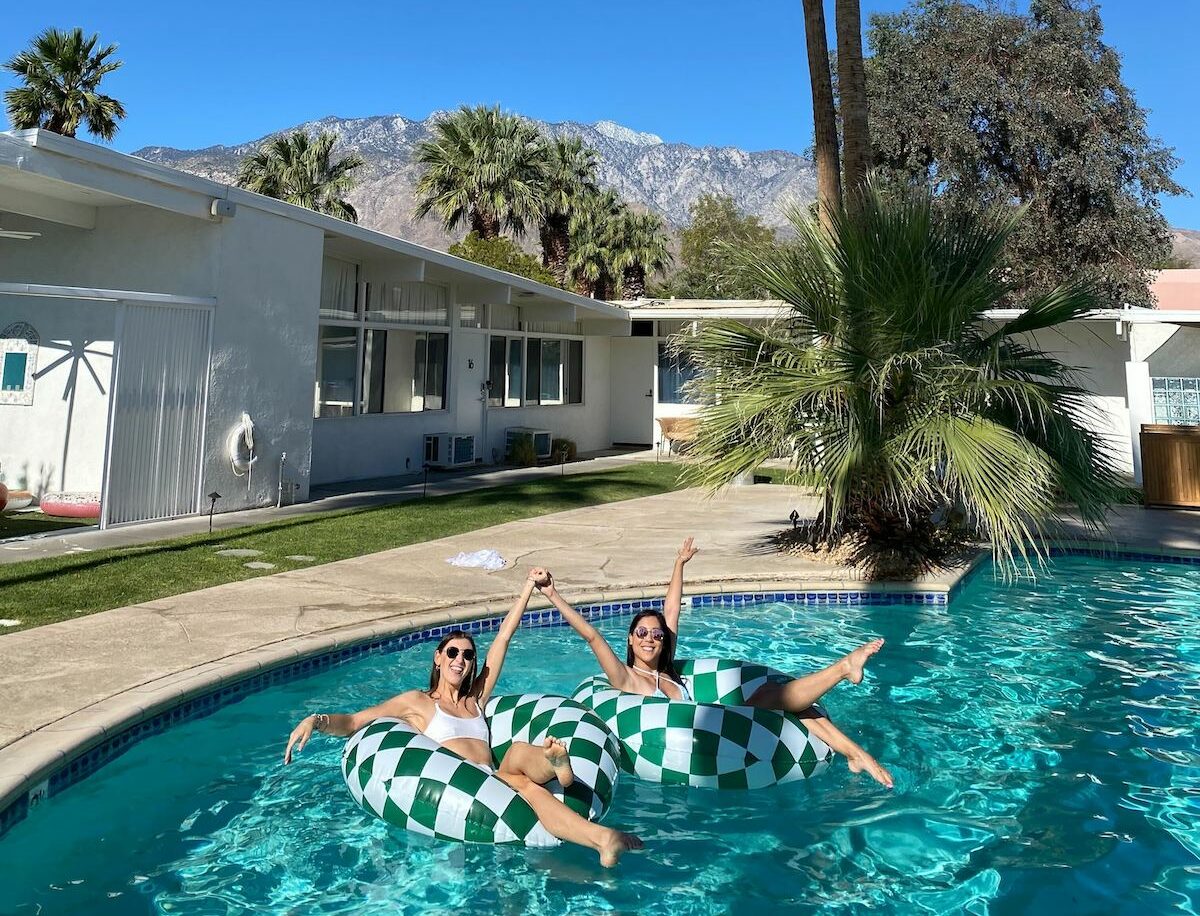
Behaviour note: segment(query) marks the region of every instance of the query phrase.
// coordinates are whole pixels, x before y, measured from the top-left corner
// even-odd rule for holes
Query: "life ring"
[[[260,456],[255,452],[254,437],[254,425],[248,413],[243,412],[240,421],[230,432],[227,438],[227,453],[235,475],[240,477],[248,473]]]
[[[392,824],[423,835],[465,842],[554,846],[560,843],[538,820],[532,808],[519,794],[487,768],[466,760],[396,718],[379,718],[348,738],[343,752],[342,773],[353,799],[366,811]],[[485,707],[494,759],[500,761],[514,740],[539,745],[550,735],[565,742],[575,775],[574,783],[565,790],[554,780],[545,787],[578,814],[598,821],[610,806],[619,772],[617,741],[597,716],[583,705],[563,697],[538,694],[493,697]]]
[[[39,506],[44,514],[49,516],[71,518],[97,518],[101,512],[100,493],[53,493],[42,496],[39,502]]]
[[[686,680],[695,701],[682,701],[616,691],[601,675],[587,679],[574,691],[573,698],[592,708],[620,740],[622,769],[648,781],[720,789],[753,789],[810,778],[828,766],[834,752],[793,714],[746,705],[749,697],[767,680],[786,681],[792,678],[765,666],[733,660],[706,658],[677,663],[677,670]]]
[[[33,503],[34,495],[30,491],[22,490],[8,490],[6,503],[0,497],[0,511],[7,512],[14,512],[27,508]]]

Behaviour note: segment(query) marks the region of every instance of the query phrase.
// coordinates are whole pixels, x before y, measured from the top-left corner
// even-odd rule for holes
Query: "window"
[[[682,389],[685,384],[695,378],[697,371],[690,358],[684,354],[673,354],[667,344],[660,342],[658,346],[658,403],[678,404],[689,403],[689,399]]]
[[[355,328],[322,326],[319,332],[316,404],[315,416],[320,417],[336,417],[353,415],[354,389],[356,371],[358,332]]]
[[[4,355],[2,373],[0,377],[0,390],[7,392],[18,392],[24,390],[25,384],[26,369],[28,364],[28,354],[23,352],[9,352]]]
[[[366,330],[362,371],[362,413],[400,413],[445,409],[448,343],[448,333],[371,328]]]
[[[522,361],[523,339],[518,337],[492,336],[489,346],[489,389],[488,404],[493,407],[521,407],[522,377]]]
[[[366,317],[368,321],[445,326],[449,324],[449,313],[446,288],[422,282],[408,281],[392,281],[385,278],[367,283],[367,310]]]
[[[654,336],[655,329],[653,320],[637,319],[631,320],[631,336],[636,337],[650,337]]]
[[[526,341],[526,369],[525,400],[527,405],[551,406],[565,404],[579,404],[583,402],[583,340],[529,337]]]
[[[460,327],[472,329],[482,329],[485,325],[484,318],[486,305],[478,304],[472,304],[470,305],[460,305],[459,310],[459,323]]]
[[[357,290],[358,268],[356,264],[333,258],[325,258],[323,262],[320,310],[319,315],[324,318],[353,319],[357,317]]]

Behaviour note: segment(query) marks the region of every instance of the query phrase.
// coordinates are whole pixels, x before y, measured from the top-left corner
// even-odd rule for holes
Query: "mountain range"
[[[674,142],[606,120],[588,124],[570,121],[551,123],[529,119],[550,136],[578,136],[598,153],[598,179],[636,207],[659,213],[675,233],[689,221],[689,206],[704,193],[729,195],[742,211],[758,215],[767,226],[785,228],[784,209],[791,203],[807,204],[815,199],[816,177],[813,162],[795,153],[779,150],[749,152],[735,147],[696,146]],[[333,131],[339,138],[339,148],[358,152],[365,159],[357,187],[348,195],[362,225],[442,250],[462,237],[463,233],[447,234],[435,218],[413,219],[417,170],[412,158],[417,144],[430,136],[434,121],[446,113],[434,112],[422,121],[393,115],[349,119],[330,116],[232,146],[218,145],[190,151],[154,145],[135,151],[135,155],[201,176],[232,184],[239,161],[274,136],[294,130]],[[1200,233],[1190,230],[1172,229],[1175,258],[1200,267]],[[535,247],[535,233],[523,240],[526,248]]]
[[[549,123],[533,121],[550,136],[578,136],[598,153],[598,179],[635,206],[659,213],[674,231],[689,222],[688,207],[704,193],[728,194],[743,211],[759,215],[767,225],[778,228],[787,224],[782,211],[789,202],[807,203],[815,198],[815,169],[810,161],[794,153],[780,150],[749,152],[733,147],[694,146],[667,142],[653,134],[636,131],[611,121]],[[359,184],[347,197],[357,210],[362,225],[442,250],[462,236],[446,234],[433,216],[417,221],[413,217],[417,168],[412,159],[416,145],[431,135],[432,124],[443,112],[435,112],[422,121],[396,115],[349,119],[328,116],[287,130],[331,131],[339,136],[339,149],[358,151],[367,164],[358,172]],[[241,158],[257,150],[272,134],[236,145],[187,150],[156,146],[139,149],[134,155],[205,177],[231,184]]]

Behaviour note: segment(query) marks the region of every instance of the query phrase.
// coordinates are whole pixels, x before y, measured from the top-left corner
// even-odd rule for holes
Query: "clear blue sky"
[[[368,4],[218,0],[197,6],[54,0],[48,4],[7,2],[0,14],[0,58],[7,60],[43,27],[81,27],[119,45],[125,66],[106,80],[105,88],[125,103],[129,114],[113,146],[126,152],[152,144],[188,148],[245,141],[297,123],[331,114],[349,117],[396,113],[415,118],[465,103],[492,103],[543,120],[611,120],[679,142],[802,151],[811,143],[811,121],[800,0],[732,4],[725,0],[503,0],[400,0]],[[1123,54],[1125,79],[1150,113],[1149,128],[1184,160],[1175,178],[1186,187],[1200,192],[1200,127],[1192,78],[1200,26],[1200,1],[1103,0],[1106,40]],[[1165,198],[1164,211],[1173,225],[1200,228],[1200,199]],[[901,8],[904,0],[861,0],[864,14]]]

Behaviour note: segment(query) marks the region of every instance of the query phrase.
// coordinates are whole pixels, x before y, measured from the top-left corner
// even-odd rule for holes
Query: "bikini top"
[[[426,726],[424,733],[427,737],[440,744],[452,739],[461,738],[470,738],[488,742],[490,738],[488,726],[481,710],[476,716],[465,718],[449,715],[442,710],[439,703],[435,700],[435,713]]]
[[[632,670],[648,677],[653,676],[655,683],[655,692],[650,696],[672,699],[661,688],[660,684],[661,672],[657,671],[651,672],[631,666]],[[682,701],[692,702],[692,697],[687,687],[682,681],[674,681],[668,678],[669,681],[676,684],[680,689]]]

